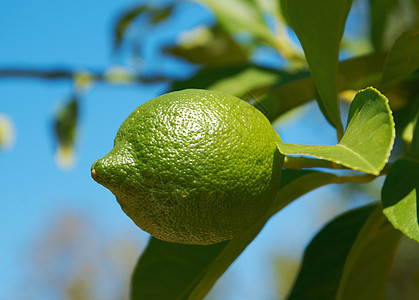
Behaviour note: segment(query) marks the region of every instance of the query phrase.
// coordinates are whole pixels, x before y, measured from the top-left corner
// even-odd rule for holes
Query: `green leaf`
[[[174,81],[170,89],[172,91],[176,91],[190,88],[203,89],[209,89],[209,86],[215,84],[219,81],[232,77],[236,76],[248,68],[250,66],[247,64],[240,64],[242,65],[227,66],[205,67],[201,69],[195,74],[185,80]]]
[[[230,241],[208,246],[181,245],[158,241],[152,237],[146,250],[140,258],[132,278],[131,287],[132,299],[165,299],[166,294],[176,299],[200,299],[204,297],[218,279],[262,229],[270,217],[294,200],[306,193],[326,184],[342,182],[340,178],[333,174],[304,170],[300,171],[292,170],[284,170],[281,181],[281,188],[268,211],[261,219],[242,234]]]
[[[176,45],[164,48],[164,52],[184,59],[195,64],[202,64],[208,66],[219,66],[243,64],[249,60],[250,55],[250,51],[243,46],[238,44],[234,38],[220,26],[217,25],[213,27],[208,27],[200,26],[184,33],[180,36]]]
[[[73,165],[74,161],[74,155],[73,148],[76,135],[77,126],[79,110],[79,101],[75,95],[71,100],[64,105],[57,114],[54,123],[54,132],[57,142],[56,162],[63,168],[67,168]]]
[[[223,91],[242,98],[245,94],[249,94],[250,98],[257,97],[258,94],[263,92],[271,86],[292,76],[292,75],[286,72],[262,67],[250,66],[235,75],[216,82],[209,86],[209,90]]]
[[[219,277],[220,277],[247,246],[257,235],[269,219],[272,216],[294,200],[314,189],[327,184],[339,182],[339,177],[333,174],[316,172],[301,173],[295,171],[283,174],[284,178],[289,174],[295,179],[281,188],[270,208],[265,215],[260,220],[241,235],[235,238],[229,242],[207,271],[199,283],[190,295],[190,299],[201,299],[206,295]]]
[[[338,88],[338,74],[339,46],[344,30],[346,19],[351,7],[352,0],[287,0],[285,4],[286,12],[288,19],[300,42],[304,51],[319,97],[317,97],[318,104],[326,118],[337,130],[338,136],[343,133],[343,129],[340,117],[339,105],[337,96]]]
[[[279,82],[274,86],[264,95],[258,99],[257,103],[268,111],[267,117],[272,121],[293,109],[315,98],[315,94],[312,79],[308,73],[300,73],[290,79],[288,78],[283,82]],[[382,73],[382,69],[386,55],[381,53],[376,53],[368,55],[362,56],[342,61],[339,65],[339,90],[353,89],[358,90],[379,82]]]
[[[417,115],[416,120],[415,128],[414,131],[414,135],[412,141],[412,142],[407,153],[408,156],[414,159],[419,159],[419,115]]]
[[[406,236],[419,242],[419,220],[418,216],[419,206],[419,124],[417,120],[412,142],[409,150],[406,155],[394,163],[390,169],[383,186],[381,195],[384,209],[384,213],[395,228],[403,232]]]
[[[78,114],[79,108],[78,99],[74,98],[64,105],[58,113],[55,120],[54,127],[55,134],[59,144],[65,147],[72,147],[75,139],[76,131],[76,127],[78,119]]]
[[[409,96],[410,100],[405,106],[398,110],[394,112],[394,119],[396,127],[396,134],[402,137],[406,141],[411,142],[413,135],[413,131],[415,123],[416,118],[419,113],[419,92],[415,95]],[[407,91],[404,88],[403,91]]]
[[[404,79],[410,74],[419,68],[419,29],[417,28],[405,32],[397,39],[389,54],[385,64],[382,80],[380,86],[380,90],[386,91]]]
[[[148,13],[150,16],[150,23],[156,24],[165,20],[172,13],[174,6],[170,5],[162,8],[153,7],[146,3],[147,4],[142,4],[135,7],[131,8],[119,16],[114,27],[114,46],[115,50],[119,49],[121,45],[124,36],[130,24],[137,18],[144,13]]]
[[[175,244],[162,241],[151,236],[147,247],[142,254],[135,269],[132,279],[132,284],[131,299],[185,299],[185,292],[195,285],[205,271],[215,258],[225,246],[227,242],[220,243],[208,246]]]
[[[386,299],[387,282],[393,260],[394,255],[401,237],[401,233],[394,229],[382,213],[382,208],[377,206],[366,221],[358,235],[346,259],[336,299],[337,300],[368,299]]]
[[[165,20],[170,16],[173,11],[174,7],[173,5],[169,5],[169,6],[162,8],[153,8],[150,10],[151,18],[151,23],[156,24],[157,24]]]
[[[202,69],[189,79],[181,81],[175,81],[170,90],[179,90],[189,88],[193,88],[210,89],[221,88],[226,92],[241,97],[247,93],[257,98],[254,105],[264,111],[269,120],[273,121],[284,114],[297,107],[315,98],[312,80],[308,72],[301,72],[294,74],[290,74],[281,70],[277,70],[253,66],[246,64],[222,66],[209,66]],[[343,61],[339,65],[340,90],[353,89],[358,90],[379,81],[381,77],[382,68],[386,55],[381,53],[376,53]],[[251,74],[257,75],[258,79]],[[266,86],[270,81],[272,84]]]
[[[281,70],[275,70],[253,66],[246,64],[235,65],[209,66],[202,69],[189,79],[181,81],[175,81],[172,86],[171,90],[179,90],[187,88],[200,88],[205,89],[222,88],[227,92],[240,97],[247,93],[257,98],[254,105],[265,112],[267,117],[271,122],[293,109],[314,99],[315,95],[313,86],[313,82],[308,72],[301,72],[294,74],[290,74]],[[381,53],[375,53],[368,55],[354,58],[342,61],[339,65],[340,90],[352,89],[359,90],[379,81],[381,77],[382,69],[386,55]],[[253,80],[251,74],[260,73],[257,80]],[[267,86],[264,85],[272,80],[272,84]],[[274,80],[275,72],[278,75],[276,81]]]
[[[277,143],[279,151],[285,155],[306,155],[328,160],[346,167],[374,175],[378,175],[385,165],[388,160],[393,145],[395,134],[393,121],[387,98],[373,88],[367,88],[357,93],[350,107],[347,127],[344,135],[338,145],[306,145],[290,144],[279,142]]]
[[[376,51],[381,51],[383,47],[383,38],[388,18],[394,7],[396,6],[397,2],[393,0],[369,0],[370,12],[371,28],[370,36],[371,42],[373,46]]]
[[[299,299],[382,299],[382,295],[386,288],[386,283],[392,260],[400,235],[386,220],[381,211],[381,207],[377,205],[368,205],[348,212],[336,218],[329,223],[315,236],[306,249],[300,271],[288,300]]]
[[[338,290],[340,279],[342,275],[346,259],[362,227],[376,206],[365,206],[345,213],[337,217],[326,225],[323,228],[313,239],[306,248],[300,270],[288,299],[288,300],[311,299],[335,299]]]
[[[270,45],[275,45],[275,40],[273,34],[266,25],[263,18],[263,14],[258,4],[253,0],[242,1],[240,0],[231,0],[227,1],[223,0],[199,0],[199,2],[206,4],[214,13],[219,24],[229,32],[232,36],[246,32],[250,34],[254,39]]]
[[[241,98],[247,94],[248,94],[253,98],[258,96],[279,82],[284,81],[289,78],[294,76],[284,71],[245,64],[243,65],[233,66],[211,67],[203,68],[193,76],[187,80],[174,82],[172,86],[171,90],[180,90],[188,88],[192,88],[207,89],[217,91],[223,91]]]
[[[121,46],[122,40],[125,33],[128,27],[134,19],[141,15],[143,12],[147,11],[147,4],[142,4],[140,5],[130,9],[122,14],[118,19],[114,27],[114,48],[117,49]]]

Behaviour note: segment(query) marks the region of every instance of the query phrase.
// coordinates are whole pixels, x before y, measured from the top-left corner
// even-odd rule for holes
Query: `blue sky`
[[[12,149],[0,153],[0,199],[2,206],[0,213],[0,299],[10,299],[25,273],[24,257],[39,232],[48,225],[49,218],[59,211],[68,209],[80,211],[98,222],[105,233],[112,235],[124,230],[130,233],[133,239],[144,242],[148,236],[139,229],[124,215],[112,194],[90,178],[90,167],[93,162],[107,153],[112,147],[115,134],[123,120],[139,105],[163,92],[164,86],[116,86],[101,84],[95,85],[82,99],[80,124],[76,147],[76,163],[72,169],[63,172],[54,161],[54,142],[52,134],[53,117],[59,106],[71,96],[73,85],[68,81],[49,82],[38,80],[0,79],[0,113],[7,114],[13,122],[16,132],[16,140]],[[60,66],[83,70],[105,70],[121,60],[112,56],[112,25],[119,13],[138,3],[130,0],[112,1],[45,1],[4,0],[0,12],[0,68],[21,66],[46,68]],[[277,254],[292,253],[300,254],[311,236],[324,222],[323,218],[310,215],[305,211],[314,211],[322,205],[328,208],[321,213],[332,215],[343,209],[334,203],[334,188],[318,190],[300,200],[273,218],[255,241],[229,270],[232,286],[227,293],[227,299],[270,299],[275,296],[274,283],[272,278],[271,259]],[[312,143],[316,142],[333,143],[335,135],[314,104],[307,108],[312,117],[303,122],[296,122],[280,129],[281,138],[288,142]],[[201,20],[211,21],[209,14],[195,7],[193,11],[178,11],[176,26],[160,29],[152,40],[155,45],[172,38],[172,33],[180,28],[190,28]],[[179,65],[164,60],[160,65],[168,70],[179,69]],[[150,47],[147,51],[152,57],[154,48]]]

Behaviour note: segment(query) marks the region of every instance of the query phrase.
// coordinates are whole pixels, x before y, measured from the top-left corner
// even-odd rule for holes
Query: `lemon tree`
[[[15,76],[72,80],[75,88],[67,104],[56,114],[55,126],[58,154],[74,155],[73,146],[77,136],[78,115],[83,106],[80,100],[95,83],[124,84],[164,84],[165,92],[141,105],[126,118],[115,137],[113,150],[92,164],[91,173],[94,180],[112,191],[125,214],[140,228],[151,235],[146,249],[141,253],[131,277],[130,299],[203,299],[222,275],[256,237],[271,217],[302,196],[320,187],[331,184],[368,184],[379,177],[383,177],[380,199],[337,216],[322,228],[306,247],[299,272],[288,294],[288,299],[386,299],[390,271],[401,239],[407,237],[419,243],[418,199],[419,177],[419,4],[417,0],[395,1],[364,0],[355,2],[351,0],[254,0],[242,1],[198,0],[194,2],[212,13],[214,20],[178,34],[175,41],[158,49],[194,66],[191,74],[167,74],[159,68],[151,75],[143,65],[135,72],[119,67],[104,72],[68,70],[57,71],[0,69],[0,77]],[[114,26],[114,50],[119,56],[124,48],[132,50],[134,61],[149,62],[140,55],[149,52],[147,35],[136,32],[137,21],[152,33],[176,18],[176,13],[185,1],[174,1],[159,5],[149,0],[122,12]],[[334,131],[335,144],[296,144],[280,138],[272,125],[283,124],[297,115],[310,119],[304,108],[312,99]],[[365,4],[369,12],[364,30],[355,37],[345,33],[347,23],[359,3]],[[277,59],[273,65],[264,59],[273,53]]]

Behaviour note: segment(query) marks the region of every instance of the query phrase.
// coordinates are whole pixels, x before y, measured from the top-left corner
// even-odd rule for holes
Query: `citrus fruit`
[[[123,122],[116,136],[113,150],[104,157],[95,162],[92,167],[92,177],[115,195],[124,212],[142,229],[159,239],[177,243],[207,245],[231,239],[257,221],[266,211],[278,189],[283,157],[276,149],[276,142],[281,140],[264,115],[254,107],[241,99],[224,93],[190,89],[166,94],[151,100],[140,106]]]

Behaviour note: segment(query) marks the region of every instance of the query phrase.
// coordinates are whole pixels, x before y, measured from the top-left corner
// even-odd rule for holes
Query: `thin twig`
[[[92,81],[109,83],[116,84],[111,78],[109,72],[95,71],[87,71],[81,70],[77,71],[69,69],[64,68],[38,69],[16,68],[0,68],[0,79],[5,78],[29,78],[51,80],[73,80],[79,75],[88,75]],[[138,75],[129,73],[125,82],[118,81],[125,84],[128,83],[149,83],[166,82],[171,79],[164,77],[159,76],[153,77],[145,77]]]

